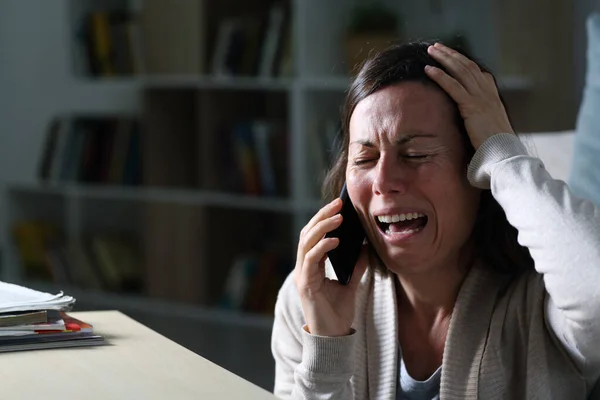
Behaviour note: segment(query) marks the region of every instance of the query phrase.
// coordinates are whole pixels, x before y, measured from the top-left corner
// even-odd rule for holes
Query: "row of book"
[[[143,184],[142,147],[142,135],[139,121],[132,117],[107,117],[57,116],[51,121],[38,165],[38,176],[40,180],[48,182],[120,185],[136,186]],[[212,178],[219,185],[218,190],[261,196],[286,196],[289,192],[289,138],[284,122],[257,119],[241,121],[225,127],[218,135],[218,148],[208,156],[215,162],[209,167],[214,173]],[[201,164],[199,153],[193,162]],[[202,182],[194,182],[194,187],[202,186]],[[195,169],[198,165],[190,165],[189,169]]]
[[[91,234],[81,238],[78,242],[67,245],[61,230],[55,225],[49,222],[38,220],[23,220],[15,223],[12,228],[12,235],[26,279],[33,281],[43,281],[113,292],[139,292],[142,288],[142,273],[141,256],[138,245],[133,237],[121,234]]]
[[[130,12],[122,10],[99,10],[88,13],[80,23],[75,34],[77,46],[81,60],[82,72],[86,75],[97,77],[105,77],[140,74],[144,72],[144,58],[142,52],[142,43],[140,22],[136,15]]]
[[[215,171],[222,171],[225,175],[222,181],[226,186],[220,188],[223,190],[237,192],[257,196],[286,196],[289,192],[289,168],[288,164],[290,160],[288,156],[289,136],[284,125],[275,121],[257,120],[239,121],[220,135],[218,167]]]
[[[50,122],[38,168],[38,176],[41,180],[50,182],[89,183],[100,183],[120,185],[137,185],[141,183],[142,175],[141,142],[140,123],[133,117],[105,117],[57,116]]]
[[[0,352],[18,351],[40,349],[101,345],[106,343],[104,337],[95,333],[91,325],[75,318],[67,313],[71,311],[76,299],[63,293],[53,294],[38,291],[25,287],[0,281]]]
[[[258,13],[258,14],[228,18],[220,22],[212,62],[212,73],[216,76],[230,76],[234,75],[253,76],[268,78],[292,75],[291,46],[291,26],[286,8],[281,4],[274,4],[267,15]]]
[[[146,293],[143,259],[139,244],[130,236],[115,234],[93,234],[83,238],[76,243],[67,244],[58,227],[49,222],[37,220],[25,220],[14,223],[12,231],[13,238],[25,279],[31,282],[51,282],[58,285],[93,289],[98,291],[117,293]],[[220,296],[215,299],[220,307],[240,311],[267,314],[272,314],[278,290],[291,269],[293,264],[288,252],[280,249],[266,249],[260,252],[251,254],[244,253],[235,258],[231,264]],[[164,272],[175,274],[180,265],[172,265],[173,270]],[[198,290],[206,285],[202,282],[197,282]],[[193,267],[201,268],[202,264]]]
[[[219,302],[219,307],[230,310],[272,315],[279,290],[285,279],[291,271],[293,264],[290,258],[273,251],[267,251],[260,254],[247,254],[237,257],[229,271],[223,292]]]
[[[237,75],[267,77],[288,76],[292,75],[291,48],[292,42],[288,9],[282,4],[275,4],[267,11],[232,17],[222,17],[217,24],[209,23],[204,9],[201,4],[188,4],[145,4],[140,13],[121,9],[95,10],[88,13],[79,21],[75,36],[83,74],[88,76],[101,77],[162,73],[169,74],[196,73],[203,74],[208,71],[217,76]],[[197,13],[195,17],[185,16],[187,26],[184,30],[177,27],[175,18],[181,17],[183,13]],[[210,45],[205,41],[214,36],[214,44]],[[208,32],[208,27],[215,25],[215,32]]]

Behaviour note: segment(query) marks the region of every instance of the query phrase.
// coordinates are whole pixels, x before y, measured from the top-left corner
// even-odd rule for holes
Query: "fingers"
[[[454,64],[459,71],[462,71],[465,77],[470,76],[478,85],[485,85],[486,83],[483,73],[479,65],[459,52],[440,43],[436,43],[433,48],[440,50],[449,60],[451,65]]]
[[[304,268],[319,267],[320,264],[324,263],[326,258],[326,254],[330,251],[336,248],[339,244],[339,238],[325,238],[320,241],[306,253],[304,260]]]
[[[308,250],[302,257],[300,255],[294,271],[294,278],[299,291],[303,291],[305,287],[310,287],[316,284],[319,285],[325,278],[325,262],[328,252],[336,248],[339,244],[339,238],[323,238],[313,247]]]
[[[432,66],[427,65],[425,69],[426,74],[440,86],[456,103],[461,104],[467,101],[470,96],[463,85],[455,79],[439,68]]]
[[[342,221],[342,217],[340,214],[336,214],[325,219],[319,221],[314,224],[310,230],[303,232],[300,238],[298,249],[298,258],[305,256],[312,248],[316,246],[326,233],[332,231],[340,225]]]
[[[336,214],[341,210],[342,206],[342,202],[340,198],[336,198],[336,199],[326,205],[318,211],[302,230],[300,235],[301,237],[310,231],[319,222]]]
[[[487,72],[486,72],[484,73],[483,74],[485,79],[490,87],[493,87],[496,91],[498,90],[497,83],[494,77],[491,73]]]
[[[487,87],[488,83],[478,64],[456,51],[437,42],[435,45],[428,48],[428,53],[439,62],[446,67],[452,76],[460,83],[461,83],[468,92],[474,94],[483,88]]]

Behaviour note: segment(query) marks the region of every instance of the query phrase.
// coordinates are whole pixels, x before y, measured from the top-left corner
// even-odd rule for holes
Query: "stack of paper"
[[[60,292],[56,295],[37,291],[24,287],[0,281],[0,352],[23,350],[97,345],[105,343],[103,337],[94,334],[92,326],[76,319],[67,314],[75,303],[75,299]]]

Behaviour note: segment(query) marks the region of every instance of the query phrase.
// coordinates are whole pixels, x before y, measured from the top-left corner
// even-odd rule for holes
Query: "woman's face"
[[[476,217],[479,201],[479,190],[470,185],[466,176],[466,159],[460,132],[455,123],[453,105],[440,89],[414,82],[407,82],[385,88],[360,101],[351,116],[349,153],[346,177],[349,194],[367,231],[368,238],[388,268],[395,272],[420,272],[457,261],[471,234]]]

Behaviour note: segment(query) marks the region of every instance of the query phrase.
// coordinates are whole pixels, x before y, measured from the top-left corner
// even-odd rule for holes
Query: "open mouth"
[[[407,213],[405,214],[378,216],[376,219],[378,225],[381,231],[385,234],[402,234],[407,235],[419,232],[419,231],[423,230],[427,223],[428,218],[425,214],[419,213]]]

